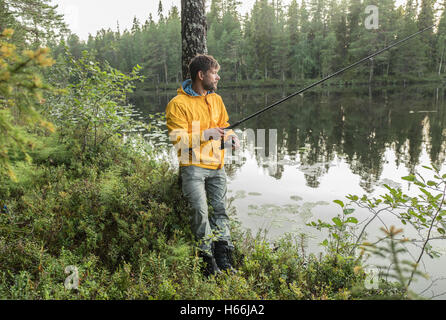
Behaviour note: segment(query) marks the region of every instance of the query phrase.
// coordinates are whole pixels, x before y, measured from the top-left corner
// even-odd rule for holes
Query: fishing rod
[[[368,60],[402,43],[407,41],[416,36],[432,28],[436,25],[432,25],[421,30],[380,50],[340,70],[312,84],[272,104],[239,121],[223,129],[230,130],[251,119],[282,103],[290,99],[295,96],[300,94],[328,80]],[[222,137],[221,145],[221,149],[224,149],[224,142]]]

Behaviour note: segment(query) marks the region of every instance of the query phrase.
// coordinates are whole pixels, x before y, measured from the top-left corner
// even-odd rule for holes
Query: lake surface
[[[261,230],[267,230],[266,237],[272,241],[288,233],[307,235],[307,251],[315,253],[321,251],[320,243],[327,235],[305,225],[309,222],[319,219],[327,222],[340,213],[340,208],[333,200],[347,201],[345,197],[350,194],[378,196],[387,192],[384,186],[399,187],[407,193],[417,192],[417,187],[400,178],[416,171],[428,176],[429,171],[421,167],[433,163],[438,167],[445,168],[446,150],[446,114],[445,87],[438,87],[426,86],[392,87],[334,88],[324,87],[293,98],[268,112],[242,124],[237,132],[243,142],[241,150],[227,157],[225,166],[228,176],[228,198],[236,209],[237,218],[244,229],[251,229],[254,235]],[[224,89],[218,90],[225,103],[231,123],[244,118],[301,88],[262,89]],[[439,279],[446,276],[446,255],[436,259],[425,258],[421,269],[431,276],[430,280],[418,280],[411,288],[416,292],[421,292],[428,287],[433,279],[438,279],[423,295],[429,297],[446,292],[446,280]],[[142,119],[148,119],[148,115],[164,111],[168,101],[176,95],[176,90],[140,95],[132,101],[140,112]],[[368,228],[368,239],[372,240],[383,235],[379,229],[383,224],[402,226],[394,217],[384,215],[381,222],[371,224]],[[167,137],[163,133],[149,137],[160,148],[168,144]],[[438,251],[445,252],[446,240],[432,243]],[[408,226],[404,226],[404,236],[411,238],[417,234]],[[366,218],[370,212],[357,208],[357,216]],[[416,257],[417,247],[410,248],[410,254]],[[379,264],[379,260],[370,259],[370,265]],[[436,299],[445,299],[446,295],[439,295]]]

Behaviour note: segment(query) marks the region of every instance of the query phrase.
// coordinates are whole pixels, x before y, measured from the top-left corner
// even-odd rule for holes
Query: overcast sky
[[[156,21],[159,0],[64,0],[52,0],[52,3],[59,5],[59,12],[64,14],[66,21],[73,32],[80,36],[81,39],[86,40],[90,32],[94,36],[97,31],[103,28],[106,29],[110,28],[115,31],[117,30],[117,21],[119,21],[121,32],[125,29],[130,29],[135,15],[141,23],[146,21],[150,12]],[[181,9],[181,0],[162,0],[164,12],[165,16],[173,5]],[[251,10],[255,0],[242,0],[243,4],[240,7],[240,12],[243,14]],[[290,0],[284,0],[284,4],[290,3]],[[210,1],[206,1],[207,5],[209,6]]]
[[[117,30],[117,23],[119,20],[120,30],[131,29],[133,19],[135,15],[142,24],[146,21],[151,12],[156,21],[159,0],[63,0],[52,0],[52,3],[59,5],[59,12],[65,14],[65,19],[72,31],[78,35],[84,40],[88,39],[88,34],[96,35],[97,31],[103,28],[106,29],[110,28],[115,31]],[[162,0],[164,12],[165,16],[173,5],[181,9],[181,0]],[[242,15],[251,10],[256,0],[243,0],[239,10]],[[291,0],[283,0],[284,5],[290,4]],[[396,0],[397,4],[405,2],[404,0]],[[207,0],[208,7],[211,1]]]

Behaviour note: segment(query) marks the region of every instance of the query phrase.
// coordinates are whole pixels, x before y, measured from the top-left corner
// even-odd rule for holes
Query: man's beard
[[[203,88],[207,91],[216,91],[217,87],[217,84],[214,85],[213,83],[209,82],[203,82]]]

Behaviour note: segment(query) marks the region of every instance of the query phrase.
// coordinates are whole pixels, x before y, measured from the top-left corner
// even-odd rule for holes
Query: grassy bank
[[[17,182],[9,181],[3,177],[0,186],[0,202],[2,209],[0,219],[0,298],[5,299],[357,299],[383,297],[399,297],[395,288],[369,290],[365,288],[366,275],[357,259],[328,255],[318,257],[306,254],[299,240],[288,236],[273,245],[266,242],[261,238],[242,231],[235,218],[231,227],[236,249],[234,265],[240,272],[236,275],[226,275],[208,279],[202,276],[201,261],[197,256],[188,222],[190,212],[177,184],[177,172],[166,163],[153,160],[148,146],[141,148],[146,152],[136,152],[135,147],[113,137],[93,153],[82,153],[80,142],[73,138],[61,142],[57,133],[50,136],[37,136],[39,142],[32,154],[33,164],[19,158],[13,159]],[[63,285],[70,273],[65,273],[66,266],[76,266],[79,276],[79,289],[70,289]]]

